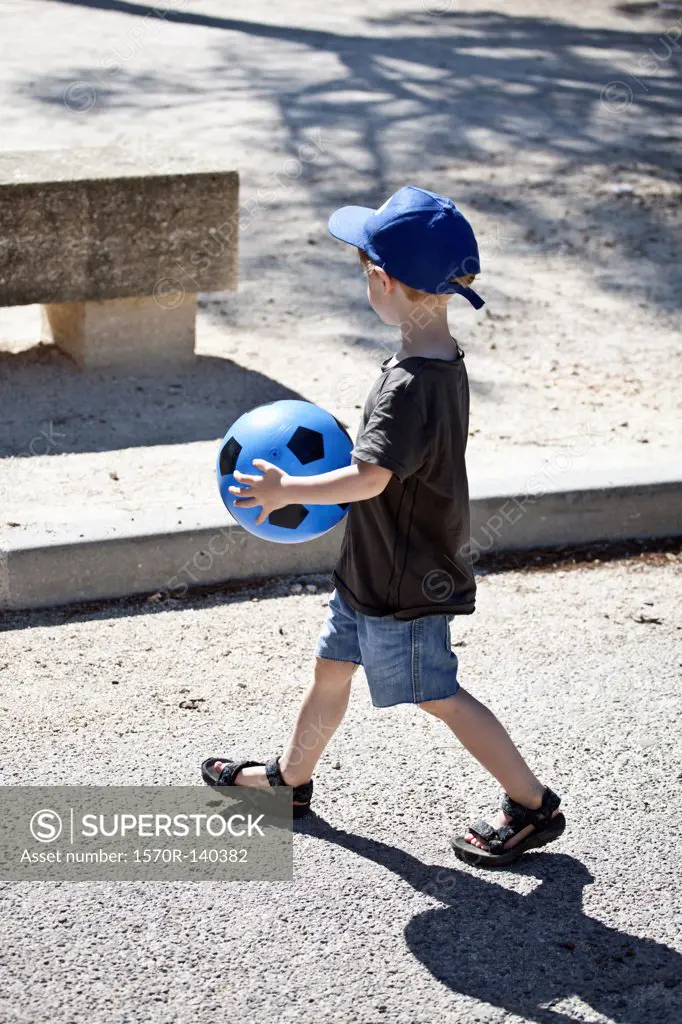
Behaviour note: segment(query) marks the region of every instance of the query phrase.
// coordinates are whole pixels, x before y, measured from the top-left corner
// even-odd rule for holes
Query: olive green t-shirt
[[[387,359],[368,396],[353,453],[353,460],[377,464],[394,473],[384,491],[378,497],[351,503],[340,557],[333,574],[336,587],[354,609],[368,615],[412,619],[431,614],[468,614],[474,612],[476,587],[468,551],[470,540],[469,494],[465,460],[469,413],[469,387],[463,354],[460,349],[454,361],[412,356],[392,365]]]

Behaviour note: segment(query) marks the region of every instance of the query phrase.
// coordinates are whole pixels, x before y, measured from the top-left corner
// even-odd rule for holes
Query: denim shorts
[[[459,688],[457,677],[458,661],[450,646],[450,622],[453,615],[431,615],[409,620],[399,620],[392,616],[368,616],[355,611],[336,589],[329,600],[329,614],[318,641],[316,655],[321,658],[363,665],[374,707],[387,707],[403,703],[417,703],[446,698],[456,693]]]

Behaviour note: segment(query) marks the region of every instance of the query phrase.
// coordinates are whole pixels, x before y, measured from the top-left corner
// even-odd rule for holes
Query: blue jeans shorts
[[[459,688],[457,677],[458,661],[450,646],[450,623],[452,615],[431,615],[409,620],[400,620],[390,616],[368,616],[355,611],[336,589],[329,600],[329,614],[318,641],[316,655],[321,658],[363,665],[374,707],[387,707],[403,703],[417,703],[446,698],[456,693]]]

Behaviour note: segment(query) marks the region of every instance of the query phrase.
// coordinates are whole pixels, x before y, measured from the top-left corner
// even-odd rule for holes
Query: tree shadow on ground
[[[90,372],[81,374],[55,347],[40,345],[15,355],[0,351],[0,457],[106,451],[135,447],[181,444],[220,438],[241,414],[259,405],[282,399],[300,399],[304,397],[268,376],[225,359],[199,355],[194,365],[182,370],[146,374]]]
[[[337,829],[315,814],[297,824],[297,830],[345,848],[388,869],[416,890],[446,905],[415,915],[404,931],[408,948],[436,979],[454,991],[542,1024],[557,1024],[574,1020],[551,1006],[573,995],[619,1024],[640,1024],[644,1020],[672,1020],[682,978],[682,956],[664,944],[618,931],[587,915],[582,910],[582,889],[594,879],[582,862],[565,854],[528,854],[514,870],[542,883],[526,896],[499,885],[489,871],[476,876],[466,869],[427,865],[397,847]]]
[[[137,75],[127,68],[123,53],[115,75],[80,67],[49,73],[23,90],[39,103],[63,106],[65,89],[78,80],[92,83],[92,116],[112,110],[142,108],[169,94],[181,107],[213,100],[228,103],[245,95],[275,103],[282,131],[273,133],[261,144],[301,159],[298,182],[306,185],[310,207],[321,216],[346,200],[376,205],[407,179],[430,186],[441,172],[469,167],[472,173],[456,177],[457,200],[500,218],[504,235],[514,228],[545,253],[571,256],[594,270],[597,286],[606,291],[624,286],[649,303],[677,309],[682,303],[679,238],[674,222],[679,218],[682,159],[675,126],[682,104],[682,51],[663,45],[662,36],[635,30],[574,25],[547,17],[523,17],[495,11],[448,11],[437,17],[422,10],[389,17],[367,17],[365,34],[267,24],[185,10],[156,11],[151,5],[117,0],[55,0],[60,4],[110,12],[154,23],[158,17],[182,30],[196,26],[217,29],[216,58],[190,77],[181,72]],[[650,178],[645,192],[610,192],[604,175],[612,172],[617,179],[635,169]],[[534,180],[510,182],[504,172],[520,158],[535,165]],[[322,132],[325,166],[305,156],[313,132]],[[475,178],[476,165],[501,171],[482,185]],[[484,272],[487,258],[500,240],[484,240]],[[331,65],[318,60],[326,54],[334,59]],[[257,199],[266,208],[271,200]]]
[[[682,2],[679,0],[670,0],[666,3],[663,3],[658,0],[636,0],[636,2],[629,2],[619,3],[614,6],[616,10],[630,17],[639,17],[647,15],[658,15],[669,23],[671,14],[674,14],[675,10],[682,10]]]
[[[658,39],[649,33],[575,26],[549,18],[523,17],[496,12],[447,12],[437,18],[423,12],[367,20],[368,34],[358,35],[225,18],[182,10],[167,10],[162,16],[165,23],[221,29],[234,36],[234,46],[226,44],[224,65],[240,66],[252,74],[258,92],[276,99],[293,148],[306,141],[308,128],[343,121],[365,132],[363,149],[373,158],[367,174],[376,184],[376,198],[384,196],[382,130],[394,125],[409,125],[415,154],[427,155],[421,145],[425,132],[435,149],[459,154],[460,158],[484,153],[485,145],[466,135],[484,126],[494,138],[588,164],[620,150],[636,152],[667,175],[682,167],[682,156],[673,133],[652,131],[652,118],[679,114],[682,83],[674,73],[682,62],[682,54],[656,53],[662,75],[647,82],[630,75],[630,94],[603,93],[606,85],[628,75],[628,54],[637,60]],[[301,61],[278,62],[276,50],[244,49],[244,38],[292,44],[301,52],[320,50],[338,58],[342,71],[315,84],[300,84]],[[158,11],[152,6],[115,0],[55,0],[59,3],[148,18]],[[198,100],[203,101],[208,87],[218,91],[223,87],[215,75],[220,66],[209,66],[194,88]],[[92,75],[92,69],[76,68],[43,77],[45,87]],[[121,90],[100,81],[102,106],[116,105],[126,91],[124,74]],[[40,83],[33,82],[32,95],[41,102],[64,104],[59,88],[40,91]],[[172,89],[174,78],[146,74],[139,84],[148,88]],[[594,114],[613,114],[612,133],[594,130]],[[641,122],[620,117],[633,105],[650,116]],[[403,30],[400,35],[380,35],[387,27]],[[431,114],[438,117],[437,122],[423,123]],[[351,101],[347,94],[349,89],[358,90]],[[123,60],[115,75],[126,71]],[[141,97],[130,94],[133,106]]]

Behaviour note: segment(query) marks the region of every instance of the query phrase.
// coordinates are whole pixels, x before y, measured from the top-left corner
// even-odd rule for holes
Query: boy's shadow
[[[641,1024],[641,1020],[672,1020],[679,993],[671,991],[682,979],[682,956],[666,945],[620,932],[582,913],[582,887],[595,880],[582,863],[567,854],[526,855],[515,871],[541,879],[541,884],[527,896],[510,891],[497,883],[490,872],[476,876],[457,868],[427,865],[396,847],[337,829],[315,814],[297,824],[298,830],[336,844],[384,866],[418,890],[448,905],[415,915],[404,929],[408,948],[439,981],[456,991],[543,1024],[559,1024],[573,1019],[547,1005],[573,995],[620,1024]]]

